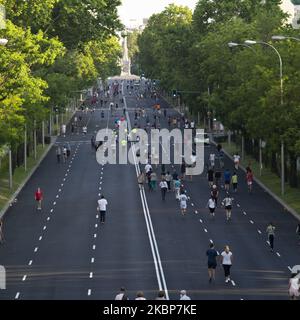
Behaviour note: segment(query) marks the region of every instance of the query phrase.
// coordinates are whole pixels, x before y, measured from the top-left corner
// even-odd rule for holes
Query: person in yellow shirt
[[[238,181],[238,177],[236,172],[234,172],[232,176],[231,180],[233,187],[234,192],[237,192]]]

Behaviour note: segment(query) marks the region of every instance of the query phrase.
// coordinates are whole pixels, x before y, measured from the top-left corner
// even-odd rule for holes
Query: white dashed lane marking
[[[45,226],[44,225],[43,230],[46,230],[47,227]]]
[[[211,244],[212,242],[213,244],[213,240],[212,239],[209,240]]]
[[[250,222],[251,224],[255,224],[254,223],[251,219]]]
[[[50,221],[50,217],[47,217],[47,221]]]
[[[91,258],[91,263],[94,263],[95,261],[95,259],[93,258]]]
[[[40,236],[39,239],[40,242],[42,240],[42,236]]]
[[[237,207],[240,207],[240,204],[237,204]]]
[[[231,281],[232,285],[235,286],[237,285],[235,283],[232,279]]]
[[[95,228],[98,228],[98,224],[95,224]]]
[[[96,249],[96,245],[93,245],[93,250],[95,250]]]
[[[53,202],[54,207],[56,204],[56,202]]]
[[[37,252],[38,251],[38,247],[37,246],[34,250],[34,252]]]
[[[33,261],[31,259],[28,264],[30,267],[32,265]]]
[[[98,213],[96,216],[96,219],[100,218],[99,217]]]
[[[259,234],[263,233],[259,230],[257,230]]]
[[[94,234],[94,238],[98,237],[97,236],[97,234]]]
[[[276,253],[278,257],[280,257],[282,256],[277,252]]]
[[[201,222],[199,223],[203,223],[202,219],[198,220]]]
[[[291,272],[292,270],[292,269],[289,265],[288,268]]]
[[[18,292],[15,297],[15,299],[19,299],[20,293],[21,292]]]
[[[93,278],[93,272],[90,272],[90,274],[89,278]]]
[[[91,294],[91,289],[89,289],[88,292],[88,296],[92,295]]]
[[[207,229],[204,228],[204,231],[207,233],[208,232]]]
[[[242,213],[245,215],[247,215],[247,213],[245,212]]]
[[[25,281],[27,277],[27,275],[24,275],[22,281]]]

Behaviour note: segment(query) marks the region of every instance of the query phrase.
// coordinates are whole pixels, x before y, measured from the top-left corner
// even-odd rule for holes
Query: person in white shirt
[[[195,122],[192,120],[190,124],[191,129],[194,129],[195,127]]]
[[[87,127],[85,126],[83,126],[82,130],[84,135],[88,134],[87,133]]]
[[[225,197],[222,202],[222,206],[224,206],[226,211],[226,217],[227,221],[230,220],[231,220],[231,213],[232,207],[232,203],[234,199],[230,197],[228,192],[227,192]]]
[[[215,154],[213,153],[211,153],[209,157],[210,165],[213,169],[215,165]]]
[[[183,192],[182,192],[179,197],[181,211],[182,215],[185,215],[186,214],[187,206],[187,197],[185,193]]]
[[[145,296],[144,298],[144,293],[142,291],[138,291],[137,294],[136,298],[134,299],[137,300],[146,300]]]
[[[149,173],[150,170],[152,170],[152,168],[151,164],[147,163],[145,166],[145,172],[146,174]]]
[[[300,292],[300,279],[296,276],[293,273],[289,281],[289,295],[291,300],[296,300],[298,296],[299,298]]]
[[[212,217],[216,216],[215,215],[215,212],[216,204],[215,200],[212,195],[210,199],[209,199],[206,207],[209,209],[210,215]]]
[[[226,283],[230,282],[230,269],[232,265],[233,254],[232,253],[230,250],[229,246],[225,246],[225,248],[223,252],[221,254],[222,264],[224,271],[225,277],[225,281]]]
[[[129,300],[126,294],[126,289],[123,287],[120,288],[120,293],[119,293],[116,295],[115,300]]]
[[[98,210],[100,213],[100,221],[103,225],[105,223],[106,209],[106,208],[108,204],[107,200],[104,197],[104,195],[102,195],[100,200],[98,200]]]
[[[162,180],[159,185],[161,189],[162,199],[164,201],[165,201],[165,197],[168,189],[168,185],[165,179],[162,179]]]
[[[188,295],[187,297],[187,293],[186,290],[181,290],[180,293],[180,300],[191,300],[191,299]]]
[[[235,165],[235,169],[238,170],[239,163],[240,161],[240,157],[238,153],[237,153],[233,155],[234,165]]]
[[[66,126],[64,123],[61,127],[61,133],[65,138],[66,132]]]

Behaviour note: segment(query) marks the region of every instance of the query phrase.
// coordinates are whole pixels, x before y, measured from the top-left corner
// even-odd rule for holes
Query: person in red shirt
[[[251,170],[249,170],[246,175],[246,178],[249,192],[251,193],[252,192],[253,178],[253,174]]]
[[[37,191],[35,193],[35,200],[36,200],[38,205],[37,210],[41,210],[42,208],[43,193],[41,189],[38,187]]]

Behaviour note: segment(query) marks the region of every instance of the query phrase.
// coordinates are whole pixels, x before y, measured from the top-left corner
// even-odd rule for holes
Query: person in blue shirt
[[[231,174],[229,170],[227,168],[224,173],[224,177],[225,191],[229,191],[231,179]]]

